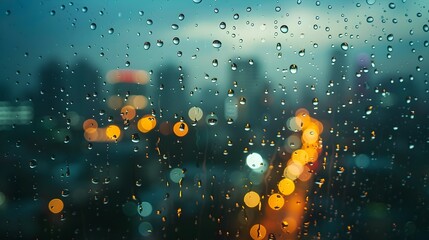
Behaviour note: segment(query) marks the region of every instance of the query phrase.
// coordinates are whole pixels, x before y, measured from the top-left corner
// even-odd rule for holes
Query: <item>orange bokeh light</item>
[[[63,210],[64,206],[64,204],[62,200],[57,198],[54,198],[49,202],[48,207],[49,211],[50,211],[55,214],[59,213]]]
[[[175,124],[173,127],[173,131],[176,136],[180,137],[184,137],[188,133],[189,129],[186,123],[184,122],[180,122],[180,121],[176,123]]]

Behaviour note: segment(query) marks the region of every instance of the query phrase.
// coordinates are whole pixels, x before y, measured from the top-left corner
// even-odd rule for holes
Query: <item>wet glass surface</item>
[[[0,1],[1,50],[0,81],[0,211],[0,239],[425,239],[429,232],[429,161],[428,55],[429,39],[429,3],[424,0],[364,0],[220,1],[198,0],[174,1],[79,1]]]

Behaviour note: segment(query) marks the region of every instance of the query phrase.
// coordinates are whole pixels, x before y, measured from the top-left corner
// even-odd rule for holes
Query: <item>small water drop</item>
[[[212,42],[212,46],[215,48],[219,48],[223,45],[222,44],[219,40],[215,40]]]
[[[91,23],[90,25],[90,29],[93,30],[95,30],[97,27],[96,23]]]
[[[287,25],[283,25],[280,27],[280,31],[283,33],[287,33],[289,30],[288,26]]]

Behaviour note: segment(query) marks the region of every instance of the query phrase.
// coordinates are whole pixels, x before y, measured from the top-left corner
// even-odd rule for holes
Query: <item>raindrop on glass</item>
[[[37,167],[37,160],[35,159],[33,159],[29,161],[29,165],[31,169],[32,167],[32,169]]]
[[[280,27],[280,31],[283,33],[287,33],[289,30],[288,26],[287,25],[283,25]]]
[[[215,40],[212,42],[212,46],[215,48],[219,48],[223,45],[222,44],[219,40]]]
[[[93,30],[94,30],[98,27],[97,26],[95,23],[91,23],[90,25],[90,29]]]

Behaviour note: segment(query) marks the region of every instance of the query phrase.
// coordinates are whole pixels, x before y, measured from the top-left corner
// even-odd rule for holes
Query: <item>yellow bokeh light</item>
[[[303,131],[302,138],[302,142],[310,144],[316,143],[318,141],[319,137],[318,130],[315,128],[313,128],[309,127]]]
[[[129,105],[125,105],[127,106],[122,107],[121,112],[122,119],[126,119],[130,120],[134,118],[136,115],[136,110],[133,106]]]
[[[50,211],[55,214],[59,213],[63,210],[64,206],[64,204],[62,200],[57,198],[54,198],[49,202],[48,207],[49,211]]]
[[[303,165],[298,162],[291,160],[288,164],[284,171],[284,176],[292,180],[294,180],[300,176],[303,171],[304,168]]]
[[[115,125],[109,125],[106,129],[105,131],[106,135],[109,139],[115,140],[119,138],[121,133],[121,131],[119,127]]]
[[[268,200],[268,205],[274,210],[280,210],[284,205],[285,201],[282,195],[278,194],[274,194],[270,196]]]
[[[262,225],[260,224],[256,224],[252,226],[250,230],[250,235],[252,239],[257,240],[261,240],[265,238],[267,231],[265,227]]]
[[[186,123],[184,122],[180,122],[180,121],[176,123],[175,124],[173,127],[173,131],[176,136],[180,137],[184,137],[188,133],[189,129]]]
[[[157,123],[156,118],[151,115],[147,114],[140,119],[137,124],[137,128],[138,128],[140,132],[145,133],[149,132],[150,131],[155,128]]]
[[[253,191],[249,191],[251,192],[246,193],[243,200],[247,207],[253,208],[257,206],[260,202],[260,198],[259,194]]]
[[[308,161],[308,154],[305,150],[301,149],[297,149],[299,150],[296,150],[292,153],[291,158],[292,160],[297,162],[301,164],[301,165],[305,165]]]
[[[280,192],[284,195],[289,195],[294,192],[295,188],[295,184],[294,183],[291,179],[285,178],[278,183],[278,188]]]

